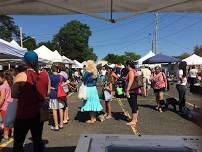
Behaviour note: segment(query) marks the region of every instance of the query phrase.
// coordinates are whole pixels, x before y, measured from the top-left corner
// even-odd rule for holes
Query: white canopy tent
[[[138,62],[138,66],[141,66],[143,62],[144,61],[151,57],[153,57],[155,54],[151,51],[149,51],[149,52],[138,60],[135,62]]]
[[[10,43],[12,46],[18,49],[22,50],[27,51],[27,48],[24,48],[19,45],[15,40],[12,40]]]
[[[74,62],[70,59],[65,56],[62,56],[63,62],[63,63],[68,64],[74,64]]]
[[[39,58],[39,59],[43,60],[47,62],[52,62],[53,56],[53,52],[45,46],[43,45],[38,48],[33,51],[36,52]]]
[[[6,1],[0,1],[0,13],[10,15],[39,15],[74,14],[84,14],[101,19],[108,21],[115,22],[121,20],[140,14],[150,12],[202,12],[202,0],[37,0],[33,1],[27,0],[8,0]],[[113,12],[126,12],[126,15],[115,19],[113,17]],[[97,13],[103,13],[103,12],[107,13],[107,12],[111,14],[111,18],[107,18]]]
[[[83,64],[77,61],[78,60],[72,60],[74,61],[74,65],[73,63],[72,68],[81,68],[79,69],[83,68]]]
[[[188,65],[202,65],[202,57],[199,56],[195,54],[194,54],[190,56],[189,57],[182,60],[183,62],[184,60],[187,64]]]
[[[0,39],[0,53],[11,55],[13,55],[21,58],[22,57],[23,57],[25,53],[27,50],[27,49],[19,47],[14,46],[9,42],[6,41],[2,39]]]
[[[56,49],[52,54],[53,59],[52,57],[52,62],[58,62],[62,63],[63,61],[62,57]]]

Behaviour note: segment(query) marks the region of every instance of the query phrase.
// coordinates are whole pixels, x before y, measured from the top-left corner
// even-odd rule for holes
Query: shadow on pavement
[[[128,121],[129,118],[126,116],[125,116],[123,112],[113,112],[112,115],[115,120],[119,120]]]
[[[75,146],[71,146],[67,147],[49,147],[45,148],[45,151],[43,152],[74,152],[76,148]],[[26,144],[24,148],[24,152],[33,152],[32,145],[33,144]],[[0,151],[2,152],[12,152],[12,148],[5,148]]]
[[[88,112],[84,112],[78,111],[76,116],[75,116],[74,120],[78,120],[80,122],[84,122],[89,119],[89,115]]]
[[[201,119],[202,121],[202,116],[196,116],[196,115],[193,111],[193,110],[186,108],[188,109],[186,113],[179,113],[181,112],[174,110],[176,109],[166,108],[164,107],[166,106],[162,106],[164,112],[165,112],[169,111],[174,113],[178,115],[182,118],[191,122],[202,128],[202,124]],[[155,108],[156,106],[144,104],[140,104],[137,106],[142,107],[152,109],[152,110],[157,111]]]
[[[157,106],[145,104],[138,104],[139,107],[142,107],[151,109],[155,111],[158,111],[154,108]]]

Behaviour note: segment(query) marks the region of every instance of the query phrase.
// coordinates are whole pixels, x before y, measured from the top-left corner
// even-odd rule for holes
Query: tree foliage
[[[184,59],[190,56],[190,54],[188,53],[183,53],[179,55],[178,58],[183,59]]]
[[[202,57],[202,46],[198,46],[198,45],[194,47],[194,54],[195,54]]]
[[[19,28],[16,24],[15,26],[15,22],[14,22],[12,17],[4,15],[0,15],[0,38],[6,40],[6,41],[10,41],[14,38],[18,40],[19,40],[20,32]]]
[[[140,57],[141,56],[133,52],[125,52],[124,55],[109,54],[103,58],[105,60],[109,62],[110,63],[120,64],[124,64],[127,60],[131,60],[135,61],[139,59]]]
[[[38,43],[37,47],[39,47],[43,45],[44,45],[51,50],[53,50],[57,49],[56,44],[55,45],[52,41],[48,41],[46,42],[42,42]]]
[[[75,20],[72,21],[64,25],[54,37],[53,42],[55,44],[57,44],[58,48],[58,50],[61,50],[62,54],[66,56],[71,59],[75,59],[81,62],[88,59],[96,60],[97,58],[96,54],[93,53],[93,49],[91,48],[89,48],[88,43],[89,37],[91,36],[91,32],[89,26],[85,24],[83,24],[79,21]]]
[[[35,39],[29,36],[28,36],[24,38],[23,47],[27,48],[28,50],[32,50],[36,49],[37,46],[36,41]]]

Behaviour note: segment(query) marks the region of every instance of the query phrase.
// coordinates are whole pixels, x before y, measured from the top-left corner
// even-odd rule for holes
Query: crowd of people
[[[132,114],[132,118],[125,124],[131,126],[136,126],[138,122],[138,95],[148,96],[151,88],[153,88],[156,99],[156,110],[163,112],[164,92],[169,89],[169,82],[166,75],[162,70],[160,66],[156,66],[153,70],[145,66],[140,69],[136,68],[134,61],[127,61],[125,64],[125,68],[113,68],[108,66],[104,66],[100,69],[96,69],[96,65],[92,60],[87,61],[83,69],[73,72],[69,70],[68,73],[64,64],[52,65],[51,70],[43,69],[45,68],[38,69],[38,55],[31,50],[24,55],[25,66],[14,70],[0,71],[0,109],[2,120],[4,121],[8,106],[12,102],[17,102],[17,107],[16,118],[13,126],[8,128],[5,124],[2,125],[3,131],[3,136],[1,143],[8,141],[8,139],[13,137],[14,139],[13,152],[22,152],[25,138],[29,130],[31,131],[33,143],[34,152],[40,152],[44,151],[44,146],[42,142],[42,136],[44,120],[41,119],[42,115],[41,110],[47,102],[49,111],[52,115],[48,119],[51,130],[58,131],[64,127],[64,124],[68,124],[70,120],[69,113],[68,94],[73,91],[77,91],[81,82],[86,87],[85,92],[86,90],[87,97],[84,101],[80,111],[89,113],[89,119],[85,122],[92,124],[97,122],[97,116],[104,112],[103,117],[105,119],[113,119],[111,101],[115,98],[127,98]],[[186,97],[185,99],[187,81],[188,81],[186,66],[187,68],[186,62],[181,62],[179,65],[179,70],[177,74],[177,82],[176,87],[179,94],[179,111],[182,112],[186,106]],[[102,92],[98,94],[97,85],[97,81],[101,81]],[[104,109],[101,103],[101,99],[105,101],[105,107]],[[62,91],[58,88],[62,87],[63,93]]]

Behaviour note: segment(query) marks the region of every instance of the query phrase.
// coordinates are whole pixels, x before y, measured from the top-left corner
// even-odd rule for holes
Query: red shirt
[[[43,101],[44,103],[44,88],[46,88],[46,83],[44,83],[40,80],[42,80],[45,78],[41,79],[42,75],[41,76],[37,74],[34,70],[27,70],[26,73],[27,77],[27,81],[25,82],[18,82],[14,84],[12,91],[12,97],[18,99],[17,118],[18,119],[27,119],[32,118],[40,114],[40,106]],[[41,89],[38,89],[40,85]],[[39,77],[39,82],[38,80]]]
[[[36,84],[37,89],[41,95],[42,96],[45,98],[47,95],[48,89],[49,77],[47,72],[43,71],[41,72],[40,72],[38,76],[38,80]]]

